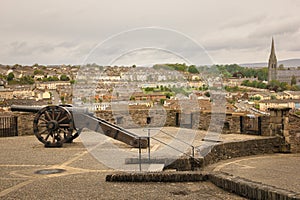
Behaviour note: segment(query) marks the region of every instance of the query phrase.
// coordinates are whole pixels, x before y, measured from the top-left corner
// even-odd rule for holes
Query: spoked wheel
[[[72,140],[72,135],[74,130],[74,126],[72,116],[70,112],[66,109],[62,107],[58,106],[47,106],[38,111],[35,117],[33,125],[34,133],[38,140],[45,144],[45,147],[61,147],[64,142],[68,142]]]

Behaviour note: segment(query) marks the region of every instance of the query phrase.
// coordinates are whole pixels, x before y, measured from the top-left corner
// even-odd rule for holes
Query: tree
[[[67,75],[63,74],[60,76],[60,80],[63,81],[69,81],[70,79]]]
[[[280,82],[277,80],[271,80],[273,81],[269,82],[268,87],[269,90],[274,90],[276,92],[279,90],[280,86]]]
[[[194,74],[199,73],[195,65],[191,65],[190,67],[189,65],[188,72]]]
[[[60,99],[63,104],[65,103],[65,97],[63,96],[61,96]]]
[[[206,97],[210,97],[210,93],[209,92],[205,92],[204,94]]]
[[[146,87],[144,90],[147,92],[153,91],[155,89],[151,87]]]
[[[165,94],[167,99],[168,99],[172,98],[170,97],[173,96],[173,94],[169,92],[168,92],[166,93]]]
[[[277,99],[275,95],[271,95],[271,100],[273,100]]]
[[[51,76],[53,77],[49,76],[51,77],[46,78],[46,81],[59,81],[59,78],[56,76]]]
[[[40,64],[36,63],[31,66],[35,67],[39,67],[39,65]]]
[[[44,73],[44,71],[36,69],[35,71],[34,69],[34,75],[38,75],[36,74],[43,75]]]
[[[12,81],[13,80],[15,76],[14,76],[13,72],[10,72],[7,77],[7,81]]]
[[[30,76],[26,75],[28,76],[24,76],[20,78],[19,83],[23,85],[25,85],[30,84],[30,85],[34,84],[34,79]]]

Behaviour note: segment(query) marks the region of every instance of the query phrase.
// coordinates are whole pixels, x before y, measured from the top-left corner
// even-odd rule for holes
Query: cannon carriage
[[[69,105],[52,105],[43,107],[39,106],[31,106],[11,105],[11,111],[16,112],[29,112],[36,113],[33,122],[33,128],[34,134],[40,142],[41,142],[47,147],[62,147],[64,143],[71,143],[74,139],[78,137],[84,128],[87,128],[93,131],[100,133],[117,140],[125,143],[133,147],[146,148],[148,144],[149,138],[141,137],[133,133],[107,121],[103,119],[97,117],[93,115],[93,113],[88,112],[88,109],[83,107],[73,107]]]

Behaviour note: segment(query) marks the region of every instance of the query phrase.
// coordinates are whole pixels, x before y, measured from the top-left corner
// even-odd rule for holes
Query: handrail
[[[160,130],[159,131],[175,139],[176,140],[181,142],[191,147],[192,147],[192,156],[194,159],[195,154],[194,156],[194,151],[195,147],[192,145],[178,138],[177,138],[170,134],[164,131]]]
[[[152,137],[152,139],[156,140],[156,141],[161,143],[179,152],[185,154],[185,155],[190,157],[193,158],[194,158],[194,157],[178,149],[177,149],[174,147],[156,138]]]
[[[161,130],[162,129],[151,128],[149,128],[147,129],[148,133],[148,159],[150,163],[150,138],[151,138],[160,143],[166,146],[171,148],[176,151],[181,153],[191,158],[198,163],[200,163],[199,160],[195,159],[195,147],[192,145],[178,138],[177,138],[170,134],[166,132]],[[151,137],[150,130],[159,130],[159,132],[160,132],[171,137],[172,138],[189,146],[192,148],[192,155],[189,154],[185,152],[180,150],[177,148],[170,145],[165,142],[161,141],[161,140],[154,137]],[[140,172],[141,170],[141,148],[139,151],[139,158]],[[145,136],[143,137],[138,137],[141,138],[145,138]],[[145,129],[144,130],[145,132]]]

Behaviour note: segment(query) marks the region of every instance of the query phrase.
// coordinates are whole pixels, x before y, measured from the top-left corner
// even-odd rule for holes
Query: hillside
[[[285,68],[286,67],[296,67],[300,66],[300,59],[286,59],[288,60],[284,60],[278,61],[278,65],[283,64]],[[263,62],[259,63],[247,63],[239,64],[240,66],[247,67],[265,67],[269,64],[266,62]]]

